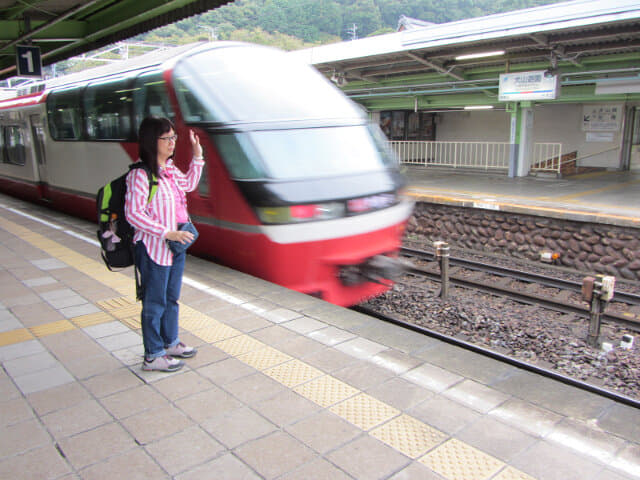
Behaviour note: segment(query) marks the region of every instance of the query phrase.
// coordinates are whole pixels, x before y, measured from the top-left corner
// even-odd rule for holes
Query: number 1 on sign
[[[32,51],[27,51],[20,56],[25,59],[26,59],[27,63],[27,68],[28,72],[34,72],[34,68]]]

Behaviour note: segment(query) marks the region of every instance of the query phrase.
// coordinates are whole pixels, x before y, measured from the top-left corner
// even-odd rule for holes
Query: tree
[[[364,37],[377,30],[382,27],[382,20],[379,9],[373,0],[356,0],[344,10],[343,23],[347,28],[353,24],[357,25],[357,31],[358,37]],[[343,31],[343,38],[347,38],[347,33]]]
[[[555,0],[339,0],[237,0],[226,5],[137,37],[142,40],[181,44],[205,38],[202,27],[215,28],[219,39],[232,39],[235,31],[244,30],[243,34],[272,43],[276,37],[284,41],[280,34],[315,44],[334,42],[337,35],[344,39],[350,38],[347,29],[356,24],[358,38],[395,31],[401,15],[436,23],[442,23],[547,4]]]
[[[258,19],[258,25],[269,33],[282,32],[302,39],[309,42],[315,42],[319,40],[322,33],[338,35],[342,24],[341,11],[340,7],[334,0],[266,0]]]

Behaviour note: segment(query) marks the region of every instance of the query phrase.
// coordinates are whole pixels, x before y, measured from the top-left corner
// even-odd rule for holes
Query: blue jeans
[[[146,358],[160,357],[166,354],[165,348],[172,347],[179,343],[178,333],[179,301],[186,253],[174,255],[172,266],[161,266],[152,261],[148,254],[144,242],[136,242],[135,251],[135,261],[140,273],[142,289],[142,303],[141,322],[144,348]]]

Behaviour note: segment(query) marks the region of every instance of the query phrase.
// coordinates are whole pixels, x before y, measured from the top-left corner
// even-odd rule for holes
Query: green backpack
[[[125,206],[126,182],[127,172],[99,189],[96,199],[98,222],[97,236],[100,243],[102,258],[109,270],[113,271],[114,268],[124,268],[134,265],[134,247],[133,243],[134,229],[127,221],[124,213]],[[146,164],[138,161],[129,165],[129,171],[142,167],[147,172],[149,179],[149,197],[146,204],[150,203],[157,191],[158,183],[156,176],[152,174]]]

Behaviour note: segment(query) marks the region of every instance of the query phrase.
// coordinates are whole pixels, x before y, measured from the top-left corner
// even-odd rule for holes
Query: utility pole
[[[213,27],[204,25],[201,25],[198,27],[204,30],[207,30],[209,35],[209,40],[210,42],[217,41],[218,39],[217,31],[217,27]]]
[[[347,33],[351,36],[351,40],[356,40],[357,38],[357,26],[354,22],[351,27],[347,30]]]

